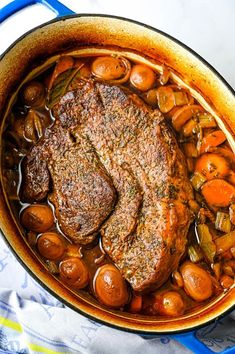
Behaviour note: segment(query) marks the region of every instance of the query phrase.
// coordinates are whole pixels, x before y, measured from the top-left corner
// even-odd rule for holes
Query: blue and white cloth
[[[135,334],[128,333],[113,329],[90,320],[68,308],[47,292],[31,277],[18,262],[0,235],[0,353],[11,354],[45,353],[50,354],[66,353],[99,354],[157,354],[172,354],[176,353],[187,354],[193,353],[169,336],[158,336],[145,338]],[[235,322],[230,316],[196,332],[198,336],[212,351],[221,352],[224,348],[234,346],[235,354]]]

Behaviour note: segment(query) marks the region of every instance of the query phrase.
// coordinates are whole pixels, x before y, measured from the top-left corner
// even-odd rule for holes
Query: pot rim
[[[215,69],[213,65],[212,65],[205,59],[193,49],[178,39],[167,33],[152,26],[139,21],[120,16],[104,14],[78,13],[80,14],[72,14],[54,18],[29,30],[19,37],[9,46],[7,48],[0,56],[0,62],[8,52],[19,42],[28,35],[32,33],[36,30],[42,28],[47,25],[57,22],[63,21],[71,18],[90,17],[95,17],[108,18],[120,20],[138,25],[154,32],[158,33],[171,40],[188,51],[192,54],[211,70],[217,77],[219,79],[225,84],[231,93],[235,96],[235,88],[233,88],[222,75],[219,71]]]
[[[30,275],[45,289],[53,296],[65,305],[76,312],[92,320],[115,329],[121,330],[126,332],[152,336],[157,335],[166,335],[181,334],[190,332],[193,330],[198,329],[215,322],[215,321],[224,317],[235,309],[235,304],[215,317],[193,327],[184,329],[163,331],[162,330],[136,329],[121,326],[123,325],[111,323],[106,320],[98,318],[88,313],[77,307],[59,295],[46,284],[32,271],[27,263],[23,260],[5,235],[1,228],[0,229],[4,240],[19,262]],[[132,23],[157,33],[169,39],[190,53],[195,57],[211,71],[226,87],[235,98],[235,90],[211,64],[200,55],[184,43],[172,36],[150,25],[131,19],[120,16],[101,14],[81,13],[79,14],[75,14],[54,18],[27,31],[13,42],[0,56],[0,62],[5,56],[5,55],[13,49],[15,45],[27,36],[33,33],[33,32],[46,26],[57,22],[64,21],[75,18],[91,18],[89,17],[100,18],[115,19]]]
[[[167,335],[182,334],[189,333],[195,330],[198,330],[215,322],[216,321],[225,317],[235,309],[235,305],[223,312],[215,318],[207,321],[192,328],[183,329],[167,331],[152,331],[136,329],[131,329],[127,327],[122,327],[106,321],[91,315],[78,308],[65,299],[60,297],[57,293],[46,285],[29,267],[20,257],[15,250],[6,237],[1,228],[0,231],[3,236],[4,241],[11,250],[18,261],[34,280],[54,297],[62,303],[74,311],[81,315],[94,321],[110,327],[114,329],[121,330],[129,333],[133,333],[141,335],[147,335],[151,336],[158,335]]]

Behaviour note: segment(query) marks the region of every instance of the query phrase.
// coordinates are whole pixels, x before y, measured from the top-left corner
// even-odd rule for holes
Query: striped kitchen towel
[[[169,336],[159,336],[149,337],[128,333],[113,329],[86,318],[66,307],[33,280],[15,258],[3,241],[0,235],[0,353],[11,354],[45,353],[52,354],[58,353],[111,354],[154,354],[158,353],[171,354],[177,353],[186,354],[192,353]],[[197,332],[201,340],[214,351],[219,352],[228,347],[235,346],[235,322],[230,316],[226,318],[202,329]]]

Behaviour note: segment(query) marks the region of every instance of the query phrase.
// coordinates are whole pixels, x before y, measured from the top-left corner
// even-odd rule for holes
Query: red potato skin
[[[61,258],[65,252],[65,244],[61,236],[56,232],[46,232],[40,236],[39,237],[37,241],[37,247],[40,254],[45,258],[51,260],[57,260]]]
[[[180,267],[180,271],[184,282],[184,289],[187,294],[194,300],[198,302],[201,302],[211,297],[213,293],[213,286],[211,278],[209,274],[202,268],[198,265],[188,261],[187,261]]]
[[[119,308],[125,305],[129,300],[129,294],[127,286],[118,269],[114,265],[110,264],[106,264],[98,269],[94,279],[94,291],[98,299],[102,304],[112,308]]]
[[[52,210],[48,205],[40,204],[32,204],[23,210],[21,214],[21,222],[25,228],[26,228],[31,231],[40,233],[44,232],[48,230],[53,226],[54,222],[54,218]]]

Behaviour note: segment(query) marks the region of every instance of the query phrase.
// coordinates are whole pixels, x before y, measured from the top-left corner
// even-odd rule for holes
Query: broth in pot
[[[32,77],[27,77],[18,89],[8,113],[4,135],[4,180],[9,200],[23,230],[26,240],[52,274],[74,291],[85,290],[105,307],[143,315],[176,317],[184,314],[229,290],[234,284],[235,258],[235,158],[224,132],[220,129],[214,116],[202,106],[186,87],[178,82],[166,66],[159,67],[138,61],[136,55],[120,54],[116,51],[108,50],[104,53],[97,50],[96,54],[82,53],[62,54],[43,67]]]

